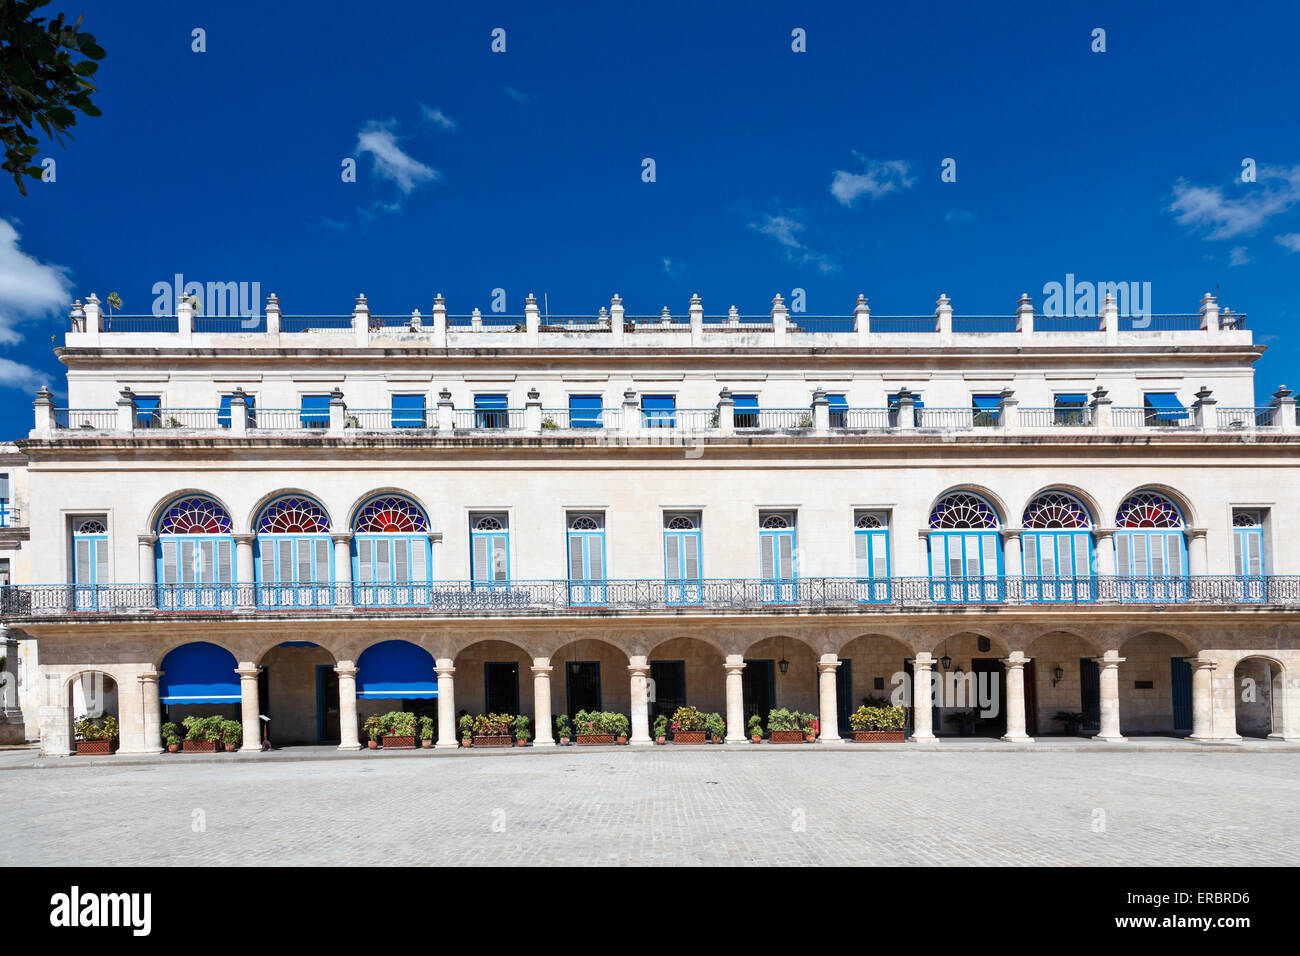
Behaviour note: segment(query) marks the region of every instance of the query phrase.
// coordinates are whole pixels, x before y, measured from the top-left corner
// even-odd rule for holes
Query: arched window
[[[1002,550],[999,532],[1000,522],[997,512],[983,497],[969,492],[956,492],[945,495],[937,502],[929,518],[929,549],[933,599],[941,603],[981,603],[996,602],[1002,600]]]
[[[595,513],[571,513],[568,517],[568,559],[570,603],[581,605],[604,604],[606,600],[605,565],[604,514]]]
[[[430,597],[430,586],[432,582],[431,553],[426,514],[414,501],[402,495],[388,494],[369,499],[358,511],[354,523],[353,547],[354,581],[354,602],[364,606],[407,606],[428,604]]]
[[[288,495],[273,500],[262,509],[256,521],[256,566],[258,604],[269,607],[306,607],[333,605],[333,548],[329,534],[330,520],[324,508],[312,498],[299,495]]]
[[[669,604],[677,605],[700,604],[703,598],[702,582],[700,514],[696,513],[669,513],[664,515],[664,548],[666,599]]]
[[[232,608],[235,604],[234,576],[234,544],[231,519],[222,505],[210,497],[195,495],[178,499],[165,508],[158,521],[156,550],[158,602],[160,607],[172,609]]]
[[[1026,599],[1031,601],[1072,602],[1094,599],[1092,521],[1085,506],[1075,497],[1064,492],[1050,491],[1037,495],[1027,506],[1022,517],[1022,564]]]
[[[1118,577],[1129,579],[1120,589],[1121,600],[1162,602],[1186,599],[1187,551],[1183,517],[1177,506],[1165,495],[1152,491],[1140,491],[1127,498],[1118,509],[1116,520],[1117,530],[1114,537]]]
[[[793,512],[764,512],[759,515],[760,533],[760,571],[763,602],[771,604],[792,604],[798,602],[795,516]]]
[[[476,588],[484,587],[503,588],[508,587],[510,580],[509,519],[507,514],[500,513],[471,514],[471,553],[470,557],[472,586]]]
[[[854,537],[858,600],[865,603],[889,602],[890,598],[890,565],[888,523],[888,513],[860,511],[855,514]]]

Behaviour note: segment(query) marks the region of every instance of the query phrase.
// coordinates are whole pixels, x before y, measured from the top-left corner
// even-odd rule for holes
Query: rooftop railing
[[[1258,608],[1300,606],[1300,576],[1193,575],[1189,576],[992,577],[972,578],[895,577],[872,579],[819,577],[783,580],[753,578],[565,580],[526,580],[500,584],[460,581],[291,585],[250,583],[205,585],[135,584],[91,585],[12,585],[0,587],[0,618],[7,620],[89,617],[145,613],[173,614],[339,610],[475,614],[547,614],[674,611],[726,612],[776,610],[849,613],[927,610],[966,606],[1051,606],[1053,610],[1069,607],[1123,606],[1162,610],[1170,606]]]

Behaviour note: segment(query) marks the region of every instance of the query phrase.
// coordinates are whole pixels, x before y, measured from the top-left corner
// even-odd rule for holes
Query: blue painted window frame
[[[777,529],[759,527],[760,556],[760,573],[763,604],[794,604],[798,602],[797,531],[797,522],[792,519],[790,527]],[[789,575],[781,574],[782,556],[782,541],[789,541]],[[769,561],[772,575],[764,575],[763,560]]]
[[[480,429],[494,429],[507,428],[509,424],[508,417],[508,404],[509,396],[504,393],[476,393],[474,397],[475,418],[474,427]]]
[[[673,605],[698,605],[703,603],[702,532],[697,518],[696,526],[693,530],[679,529],[665,529],[663,534],[664,544],[664,569],[667,603]],[[687,574],[688,553],[693,545],[695,556],[695,575]],[[677,576],[671,573],[670,555],[675,555],[678,571]]]
[[[431,544],[426,533],[385,533],[372,532],[353,534],[352,554],[354,602],[362,606],[423,606],[430,602],[433,569]],[[405,579],[398,578],[398,558],[403,544],[406,550],[407,572]],[[412,558],[418,552],[423,562],[423,573],[417,573]],[[363,567],[362,550],[370,551],[369,568]],[[378,574],[386,564],[387,574],[381,579]],[[367,570],[368,581],[363,580],[362,570]]]
[[[1119,588],[1119,599],[1126,603],[1174,603],[1189,600],[1188,551],[1185,530],[1165,528],[1144,529],[1120,529],[1115,532],[1116,566]],[[1152,572],[1152,546],[1155,541],[1160,541],[1161,569],[1158,574]],[[1169,570],[1170,558],[1177,555],[1178,569],[1171,574]],[[1177,548],[1171,551],[1169,543],[1176,540]]]
[[[472,588],[509,589],[512,576],[510,546],[510,533],[508,519],[500,518],[503,527],[499,530],[481,531],[475,529],[475,525],[487,515],[471,515],[471,539],[470,560]],[[504,555],[504,568],[498,569],[495,557],[498,553]],[[497,576],[498,570],[504,570],[504,579]]]
[[[892,556],[889,545],[889,529],[887,524],[881,528],[854,528],[855,570],[859,603],[888,603],[891,599]],[[883,569],[883,574],[877,573]]]
[[[758,395],[754,393],[733,395],[733,419],[735,428],[757,428],[759,423],[759,402]]]
[[[309,395],[302,395],[300,399],[300,425],[304,428],[327,428],[329,424],[329,403],[332,397],[328,394],[313,394]]]
[[[583,530],[567,529],[566,548],[566,560],[568,572],[570,603],[577,605],[604,605],[607,600],[607,571],[604,524],[602,520],[599,529]]]
[[[937,603],[998,603],[1004,599],[1005,592],[1003,548],[999,531],[987,529],[930,530],[928,544],[932,599]],[[943,574],[936,574],[937,561],[942,568]],[[953,560],[960,562],[955,570]]]
[[[979,393],[971,395],[971,401],[974,425],[979,426],[996,426],[999,420],[1001,398],[1000,394]]]
[[[676,424],[676,399],[675,395],[654,394],[641,396],[641,412],[644,426],[648,428],[673,428]]]
[[[1233,552],[1234,574],[1237,581],[1236,588],[1237,600],[1246,603],[1261,603],[1267,599],[1267,571],[1264,549],[1263,528],[1259,526],[1254,527],[1233,527]],[[1251,571],[1252,551],[1257,570]]]
[[[846,427],[846,414],[848,407],[847,396],[842,393],[828,393],[826,397],[829,407],[829,425],[833,428],[841,428]]]
[[[335,575],[333,539],[327,534],[279,534],[259,533],[255,540],[254,570],[258,605],[262,607],[283,608],[332,606]],[[299,573],[302,566],[302,550],[305,546],[308,550],[308,565],[310,569],[310,580],[303,581]],[[316,552],[323,546],[325,558],[325,578],[320,579]],[[271,580],[266,579],[265,559],[269,556],[273,571]],[[290,545],[289,569],[284,568],[284,544]]]
[[[232,535],[165,534],[158,536],[155,548],[155,578],[158,594],[158,606],[165,609],[196,610],[215,608],[233,608],[236,604],[234,572],[235,564],[235,543]],[[212,559],[211,574],[205,574],[203,566],[203,547],[205,543],[212,543]],[[168,581],[167,556],[173,545],[175,553],[175,581]],[[227,580],[221,580],[220,570],[223,551],[229,574]],[[186,564],[184,556],[185,544],[194,544],[194,555]],[[193,575],[193,580],[186,580],[186,572]]]
[[[135,429],[161,428],[161,395],[135,395],[136,415]]]
[[[1075,603],[1096,600],[1095,575],[1095,551],[1092,532],[1085,529],[1035,529],[1024,531],[1021,536],[1021,570],[1025,591],[1025,599],[1035,603]],[[1070,560],[1069,568],[1063,567],[1060,540],[1069,541],[1066,553]],[[1080,548],[1083,549],[1084,566],[1080,567]],[[1050,562],[1043,561],[1050,554]]]
[[[426,396],[422,394],[392,394],[391,399],[391,424],[393,428],[422,428],[427,426],[426,413]]]

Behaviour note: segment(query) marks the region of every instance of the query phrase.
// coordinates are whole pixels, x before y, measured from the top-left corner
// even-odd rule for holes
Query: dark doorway
[[[1100,708],[1099,663],[1094,659],[1080,657],[1081,687],[1080,709],[1085,716],[1085,723],[1082,729],[1093,734],[1099,733],[1100,727]]]
[[[1026,733],[1031,737],[1037,734],[1038,724],[1036,673],[1034,659],[1030,659],[1025,666],[1023,671]]]
[[[566,687],[567,713],[571,716],[581,710],[592,711],[601,711],[600,662],[571,661],[566,664]]]
[[[984,711],[984,701],[996,701],[996,715],[988,718],[980,717],[975,726],[975,735],[980,736],[1003,736],[1006,728],[1006,705],[1005,668],[1001,660],[994,658],[973,658],[972,663],[972,673],[976,679],[976,693],[980,696],[972,703],[976,708],[978,714]]]
[[[677,708],[686,705],[685,661],[651,661],[650,666],[650,676],[654,686],[654,699],[652,703],[650,718],[652,724],[661,715],[670,719]]]
[[[518,662],[485,662],[485,712],[489,714],[500,714],[517,715],[519,711],[519,703]]]
[[[770,659],[762,660],[747,660],[742,674],[743,702],[746,734],[750,718],[755,715],[760,716],[766,734],[768,712],[775,707],[775,692],[774,661]]]
[[[838,730],[839,735],[844,736],[850,735],[852,731],[849,717],[854,709],[852,696],[851,659],[840,659],[840,665],[837,669],[836,678],[836,683]]]
[[[340,706],[338,676],[332,664],[321,664],[316,666],[316,691],[317,743],[336,742],[340,740]]]
[[[1192,688],[1192,671],[1189,661],[1185,658],[1171,658],[1172,701],[1173,709],[1173,730],[1178,731],[1190,731],[1193,725]]]

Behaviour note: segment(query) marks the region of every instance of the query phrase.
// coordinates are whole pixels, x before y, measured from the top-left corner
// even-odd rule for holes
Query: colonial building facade
[[[1300,437],[1294,397],[1284,386],[1257,407],[1252,366],[1261,353],[1243,319],[1205,296],[1196,315],[1124,318],[1109,295],[1094,319],[1037,316],[1027,295],[1006,318],[960,317],[943,296],[930,316],[873,316],[864,297],[844,316],[791,315],[778,295],[768,316],[707,315],[696,297],[683,315],[628,316],[617,296],[593,317],[544,316],[530,295],[523,315],[449,315],[440,295],[428,315],[372,315],[363,295],[347,317],[285,316],[275,295],[256,319],[196,317],[185,302],[171,318],[106,316],[94,295],[76,304],[60,358],[67,368],[66,408],[41,390],[30,435],[17,443],[27,480],[23,576],[3,585],[3,621],[30,669],[21,700],[47,754],[70,753],[76,716],[101,708],[119,716],[122,752],[158,752],[163,720],[216,712],[243,719],[245,749],[257,749],[266,725],[275,744],[334,742],[355,749],[365,715],[404,708],[437,718],[437,747],[455,747],[457,713],[512,712],[535,718],[536,746],[553,745],[553,717],[593,708],[630,714],[633,744],[649,744],[653,718],[684,703],[726,715],[728,740],[746,740],[746,719],[779,706],[818,713],[822,741],[838,739],[858,703],[882,696],[906,703],[913,742],[963,731],[1020,742],[1065,730],[1062,712],[1105,741],[1140,734],[1188,735],[1201,742],[1300,737],[1300,514],[1294,493]]]

